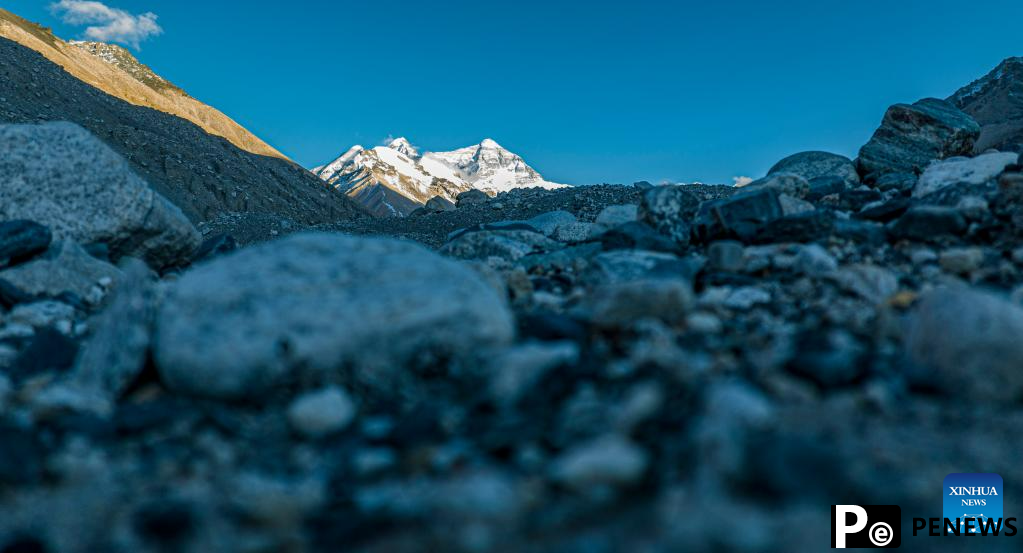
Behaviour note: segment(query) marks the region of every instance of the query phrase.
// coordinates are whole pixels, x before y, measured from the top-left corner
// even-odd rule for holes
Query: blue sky
[[[427,150],[453,149],[491,137],[522,156],[549,179],[576,184],[646,180],[729,182],[738,175],[760,176],[780,157],[805,149],[824,149],[852,156],[871,134],[889,104],[933,96],[944,97],[991,69],[1006,56],[1023,55],[1023,2],[1016,0],[962,2],[941,0],[771,1],[764,0],[587,2],[572,1],[460,2],[350,1],[104,0],[107,5],[136,14],[155,13],[164,32],[141,43],[140,59],[199,99],[220,109],[300,163],[309,167],[329,160],[353,144],[376,145],[387,137],[403,135]],[[85,28],[64,23],[48,9],[48,0],[5,0],[4,7],[54,28],[64,38],[81,37]]]

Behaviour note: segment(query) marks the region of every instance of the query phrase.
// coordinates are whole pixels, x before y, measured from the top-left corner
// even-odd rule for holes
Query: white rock
[[[623,486],[635,483],[645,474],[649,461],[647,453],[642,449],[619,435],[613,434],[590,441],[570,449],[555,460],[551,469],[552,479],[571,488],[582,490],[595,485]]]
[[[345,429],[354,419],[356,412],[356,406],[345,391],[337,387],[330,387],[304,394],[295,400],[288,408],[287,417],[290,425],[298,433],[309,438],[316,438],[326,436]]]
[[[913,197],[922,197],[949,186],[964,184],[969,185],[981,185],[995,179],[1004,169],[1008,165],[1015,163],[1018,155],[1014,153],[992,153],[980,155],[974,158],[958,158],[934,162],[923,172],[913,191]]]
[[[612,205],[605,208],[597,215],[595,222],[608,228],[614,227],[638,220],[638,205],[634,204],[626,204],[622,205]]]

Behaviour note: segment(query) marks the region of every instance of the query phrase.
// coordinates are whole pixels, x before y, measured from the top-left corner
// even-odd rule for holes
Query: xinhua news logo
[[[832,505],[832,548],[897,548],[901,546],[901,507],[894,505]]]

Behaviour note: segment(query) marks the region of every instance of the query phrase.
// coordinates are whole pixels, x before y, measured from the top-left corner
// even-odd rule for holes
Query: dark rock
[[[835,236],[841,238],[862,244],[874,246],[880,246],[886,243],[888,235],[887,229],[884,225],[871,221],[836,219],[833,232]]]
[[[912,105],[897,104],[889,108],[880,126],[871,139],[860,151],[858,161],[860,171],[866,183],[876,183],[880,177],[888,173],[905,173],[920,174],[934,160],[970,154],[980,133],[980,126],[969,116],[947,102],[929,97]]]
[[[911,191],[915,186],[918,181],[918,175],[914,173],[889,173],[879,176],[874,184],[878,190],[885,191],[894,190],[905,193]]]
[[[518,318],[518,326],[519,336],[526,339],[531,338],[543,341],[555,341],[568,340],[581,343],[586,338],[587,332],[585,327],[575,319],[566,315],[552,312],[537,312],[523,315]]]
[[[707,250],[707,264],[709,270],[729,273],[740,272],[744,266],[745,260],[745,251],[742,243],[736,241],[725,240],[714,242],[710,244]]]
[[[29,430],[14,426],[6,422],[0,422],[0,486],[27,486],[39,482],[43,474],[45,453],[42,445],[35,434]]]
[[[892,221],[902,216],[914,203],[908,198],[898,198],[876,206],[865,209],[857,213],[853,214],[854,218],[885,223]]]
[[[27,303],[34,300],[35,296],[26,292],[3,278],[0,278],[0,306],[9,308],[21,303]]]
[[[948,207],[932,206],[915,206],[906,211],[898,220],[891,224],[890,231],[894,237],[927,242],[950,236],[961,236],[967,231],[968,224],[964,217],[957,210]]]
[[[641,190],[647,190],[655,187],[653,184],[647,181],[638,181],[632,184],[634,187]]]
[[[846,180],[839,176],[830,175],[814,178],[809,180],[810,188],[805,198],[807,201],[816,202],[827,196],[835,194],[839,194],[846,190],[848,186]]]
[[[647,190],[642,196],[638,210],[638,216],[640,220],[682,246],[688,245],[691,237],[690,222],[700,207],[700,199],[693,194],[677,186],[663,186]]]
[[[851,385],[858,381],[864,373],[861,361],[864,349],[849,333],[838,330],[824,331],[810,330],[797,340],[796,354],[789,364],[790,371],[814,382],[824,389]]]
[[[0,269],[28,259],[46,250],[52,241],[52,234],[48,227],[31,221],[23,220],[0,222]]]
[[[28,378],[47,371],[65,372],[73,366],[78,350],[78,343],[74,340],[55,330],[48,328],[42,328],[37,331],[29,343],[19,356],[11,372],[11,376],[16,380]]]
[[[822,177],[838,177],[845,182],[851,184],[859,183],[859,176],[852,161],[844,156],[820,151],[809,151],[792,155],[783,159],[777,163],[768,171],[768,176],[780,173],[786,173],[798,175],[809,181]]]
[[[484,223],[456,230],[448,235],[448,242],[454,241],[468,234],[476,232],[497,231],[524,231],[536,233],[540,233],[540,230],[526,222],[522,221],[500,221],[491,223]]]
[[[456,210],[456,204],[441,196],[435,196],[427,201],[424,207],[430,212],[442,212]]]
[[[882,200],[882,194],[876,190],[870,189],[864,190],[846,190],[839,195],[837,206],[840,209],[847,211],[858,211],[867,205]]]
[[[830,212],[822,210],[814,210],[814,211],[788,216],[769,222],[748,241],[753,243],[764,244],[787,242],[811,242],[826,239],[831,233],[835,223],[835,217]]]
[[[485,193],[479,190],[473,189],[461,193],[456,196],[456,207],[460,208],[466,206],[477,205],[487,203],[491,198]]]
[[[151,503],[143,506],[134,514],[134,526],[138,535],[150,542],[163,548],[180,543],[185,540],[195,531],[197,524],[194,514],[189,506],[182,502],[168,500]]]
[[[631,222],[613,228],[601,235],[599,239],[605,250],[634,249],[673,253],[678,253],[684,249],[679,243],[659,233],[646,224],[638,222]],[[683,221],[682,225],[688,226]]]
[[[744,241],[749,240],[766,224],[782,217],[783,213],[777,192],[772,189],[762,189],[751,192],[743,192],[730,198],[709,201],[702,203],[696,217],[695,234],[704,242],[718,239],[736,238]]]

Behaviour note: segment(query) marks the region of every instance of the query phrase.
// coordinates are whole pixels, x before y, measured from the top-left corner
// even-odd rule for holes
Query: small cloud
[[[61,0],[50,5],[52,12],[60,16],[64,22],[71,25],[87,25],[83,35],[89,39],[102,42],[119,42],[139,49],[142,42],[152,37],[162,34],[163,30],[157,22],[158,16],[151,12],[135,15],[123,10],[110,7],[98,1],[86,0]]]
[[[739,176],[737,177],[733,177],[734,185],[736,187],[743,187],[748,185],[754,181],[754,179],[750,177],[746,176]]]

